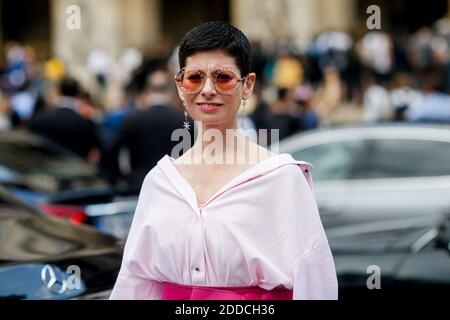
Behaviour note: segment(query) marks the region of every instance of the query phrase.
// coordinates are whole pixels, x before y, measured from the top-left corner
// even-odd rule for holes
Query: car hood
[[[3,210],[0,214],[1,221],[0,226],[0,266],[18,263],[44,261],[93,255],[101,253],[121,251],[123,246],[123,242],[112,236],[101,233],[86,225],[75,225],[63,219],[48,216],[34,215],[27,212],[20,212],[14,211],[10,212]]]

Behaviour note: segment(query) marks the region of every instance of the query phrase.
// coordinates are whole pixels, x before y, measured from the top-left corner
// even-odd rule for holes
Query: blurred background
[[[251,129],[278,129],[280,141],[267,141],[278,148],[314,165],[315,191],[322,219],[335,257],[339,278],[341,297],[387,297],[406,292],[410,294],[450,292],[449,219],[450,203],[450,0],[413,1],[323,0],[192,0],[188,2],[173,0],[38,0],[0,0],[0,240],[0,298],[23,299],[104,298],[108,296],[120,266],[121,252],[133,215],[140,187],[146,174],[164,154],[170,154],[176,143],[169,141],[173,130],[183,127],[184,116],[173,79],[177,69],[177,45],[187,31],[203,21],[224,20],[241,29],[251,40],[253,47],[252,67],[257,76],[256,92],[240,115],[251,138],[263,144]],[[73,292],[61,285],[57,289],[40,270],[49,263],[64,284],[67,265],[81,265],[83,287]],[[369,286],[370,266],[379,266],[381,290],[369,290]],[[379,18],[380,29],[369,30],[368,20]],[[366,12],[370,5],[378,6],[380,15],[373,18],[374,11]]]

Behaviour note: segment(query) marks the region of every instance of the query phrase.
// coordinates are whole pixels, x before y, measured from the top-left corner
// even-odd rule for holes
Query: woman
[[[166,154],[145,178],[125,249],[122,267],[110,299],[337,299],[337,284],[334,263],[318,212],[312,189],[309,163],[294,160],[289,154],[278,155],[251,142],[241,134],[226,135],[237,128],[236,120],[239,107],[251,96],[256,77],[250,70],[250,43],[241,31],[223,22],[208,22],[198,26],[188,33],[180,45],[179,54],[180,70],[176,76],[179,95],[191,117],[201,123],[200,132],[221,133],[214,139],[207,139],[200,133],[193,147],[176,160]]]

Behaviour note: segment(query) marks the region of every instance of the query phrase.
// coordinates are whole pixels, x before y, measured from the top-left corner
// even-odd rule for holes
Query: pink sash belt
[[[162,300],[292,300],[293,294],[293,290],[281,289],[276,289],[269,291],[256,286],[250,287],[218,287],[192,286],[182,285],[173,283],[163,282],[161,284],[163,293]]]

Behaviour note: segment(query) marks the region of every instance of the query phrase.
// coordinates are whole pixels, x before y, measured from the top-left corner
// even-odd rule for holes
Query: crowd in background
[[[279,138],[283,139],[296,133],[324,126],[348,123],[375,123],[385,121],[426,121],[450,123],[450,20],[443,18],[410,34],[392,34],[381,31],[370,31],[358,37],[340,30],[327,30],[316,35],[305,49],[290,44],[266,46],[254,41],[252,66],[258,80],[253,97],[241,114],[247,129],[279,129]],[[0,131],[21,128],[45,136],[63,145],[80,156],[108,170],[112,182],[124,177],[137,191],[145,175],[165,153],[169,153],[174,144],[170,139],[171,131],[182,127],[184,119],[183,109],[177,97],[173,76],[177,69],[176,48],[146,55],[133,48],[125,50],[120,57],[111,57],[107,52],[96,49],[89,54],[85,65],[93,80],[87,87],[69,75],[64,62],[55,57],[41,61],[32,47],[12,41],[4,45],[0,65]],[[113,79],[119,82],[120,93],[114,103],[106,102],[105,93]]]

